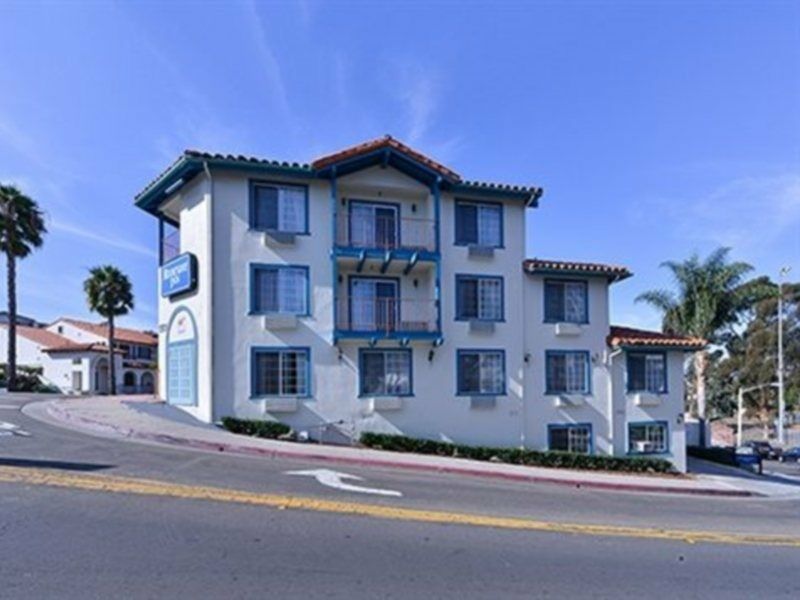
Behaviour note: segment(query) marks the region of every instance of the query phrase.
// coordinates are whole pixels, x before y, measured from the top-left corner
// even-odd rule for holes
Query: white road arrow
[[[16,435],[25,437],[29,437],[31,434],[28,432],[19,428],[17,425],[8,422],[0,421],[0,436],[5,436]]]
[[[402,493],[398,491],[383,489],[364,487],[346,483],[342,480],[347,479],[357,481],[363,481],[363,478],[349,474],[326,469],[314,469],[285,472],[289,475],[307,476],[316,478],[319,483],[326,486],[344,491],[377,495],[397,497],[401,497]]]

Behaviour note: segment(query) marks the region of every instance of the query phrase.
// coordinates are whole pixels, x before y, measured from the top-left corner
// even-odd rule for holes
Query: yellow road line
[[[543,532],[619,537],[699,543],[800,547],[800,538],[796,537],[703,531],[679,530],[552,522],[513,517],[505,517],[398,507],[382,505],[243,491],[212,487],[177,484],[154,480],[104,475],[75,474],[60,471],[17,467],[0,467],[0,482],[48,486],[102,492],[131,494],[233,503],[282,509],[289,509],[366,516],[377,518],[430,523],[462,525]]]

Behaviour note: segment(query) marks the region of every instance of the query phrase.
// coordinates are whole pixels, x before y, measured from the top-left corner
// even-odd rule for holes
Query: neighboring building
[[[46,324],[36,321],[35,319],[18,314],[16,317],[16,324],[31,327],[44,327]],[[8,311],[0,311],[0,324],[8,324],[10,319]]]
[[[104,323],[98,324],[67,318],[61,318],[51,324],[43,327],[17,326],[17,363],[22,366],[41,367],[42,379],[45,383],[58,387],[63,393],[78,394],[104,394],[110,391],[110,375],[107,340],[108,328]],[[116,364],[117,392],[124,394],[154,394],[157,381],[157,336],[153,333],[115,327],[114,347]],[[7,325],[0,325],[0,362],[7,362]]]
[[[525,259],[525,209],[537,206],[541,188],[464,181],[457,173],[387,136],[319,159],[309,165],[188,151],[137,196],[136,204],[160,219],[159,350],[163,398],[209,423],[227,416],[278,419],[318,437],[325,428],[343,440],[370,430],[474,444],[546,448],[619,455],[650,454],[668,457],[681,469],[685,468],[683,416],[683,353],[703,346],[701,341],[610,327],[608,285],[631,275],[624,267]]]

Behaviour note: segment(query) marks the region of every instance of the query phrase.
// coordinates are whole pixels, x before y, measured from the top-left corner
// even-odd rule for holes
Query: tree
[[[16,261],[26,257],[36,248],[41,247],[46,230],[43,214],[36,202],[24,194],[16,186],[0,184],[0,251],[5,254],[7,265],[8,340],[7,359],[7,385],[9,391],[15,391],[17,382],[16,331],[17,307],[16,278]]]
[[[769,384],[776,382],[777,362],[777,296],[780,287],[771,282],[765,282],[773,291],[768,297],[758,300],[746,314],[744,327],[726,343],[723,355],[709,372],[710,387],[714,390],[709,399],[710,403],[720,414],[735,415],[735,399],[739,388]],[[800,408],[800,283],[788,283],[783,286],[784,314],[784,357],[786,401],[788,410]],[[774,419],[777,407],[777,390],[773,387],[765,387],[751,392],[745,396],[745,410],[759,420],[766,432]]]
[[[702,338],[715,345],[723,344],[735,334],[734,328],[745,311],[753,305],[754,300],[767,294],[763,280],[746,281],[744,276],[753,269],[747,262],[729,262],[730,248],[718,248],[703,261],[696,253],[683,262],[668,261],[661,264],[671,271],[677,289],[673,291],[664,289],[648,291],[638,296],[635,300],[648,303],[661,311],[663,318],[662,327],[665,332]],[[709,364],[709,351],[705,349],[695,353],[691,367],[696,413],[701,420],[706,419],[706,377]]]
[[[116,371],[114,357],[114,318],[127,314],[134,306],[132,286],[127,276],[114,266],[107,265],[90,268],[90,276],[84,281],[84,288],[90,310],[99,314],[108,320],[108,353],[110,384],[110,391],[112,395],[116,395]]]

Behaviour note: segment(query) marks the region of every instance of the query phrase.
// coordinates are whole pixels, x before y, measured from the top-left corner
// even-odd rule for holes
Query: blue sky
[[[81,288],[89,266],[115,263],[132,277],[138,304],[128,325],[153,327],[156,322],[156,221],[132,207],[133,195],[187,147],[301,161],[388,132],[473,179],[541,185],[546,189],[540,208],[528,214],[528,256],[625,263],[637,276],[614,287],[612,319],[637,326],[659,327],[657,314],[632,300],[645,289],[670,285],[660,261],[731,244],[735,258],[750,261],[758,273],[775,274],[784,263],[800,274],[800,2],[627,1],[446,3],[338,2],[7,2],[0,4],[0,181],[17,183],[46,209],[50,231],[44,248],[20,265],[20,312],[48,320],[61,315],[88,316]]]

